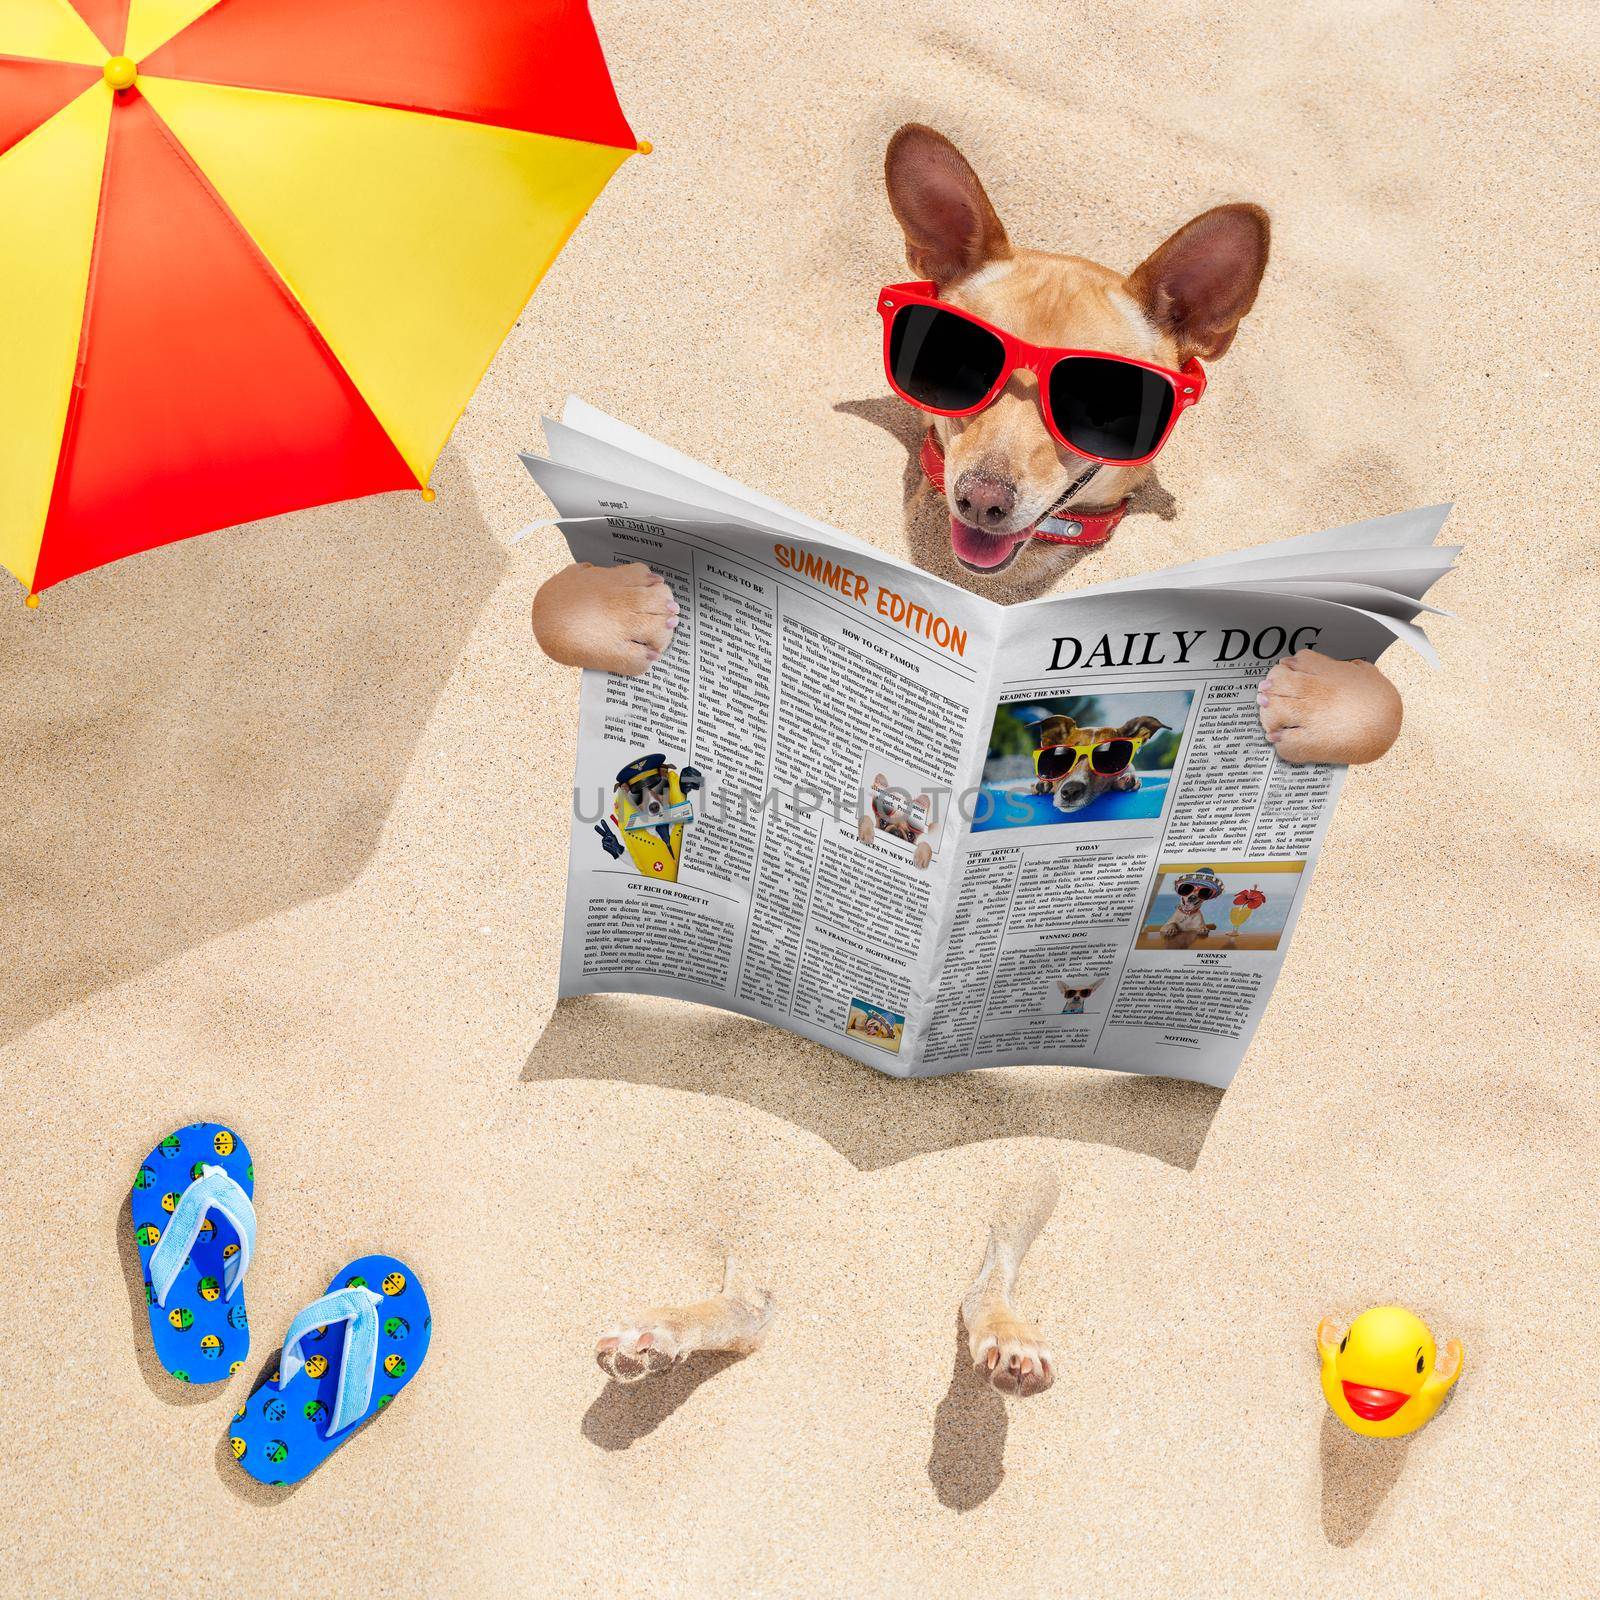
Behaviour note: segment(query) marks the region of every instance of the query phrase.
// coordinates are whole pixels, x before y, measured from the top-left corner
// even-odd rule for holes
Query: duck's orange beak
[[[1368,1421],[1382,1421],[1393,1415],[1412,1397],[1403,1392],[1358,1385],[1343,1381],[1342,1388],[1346,1401],[1356,1415]]]

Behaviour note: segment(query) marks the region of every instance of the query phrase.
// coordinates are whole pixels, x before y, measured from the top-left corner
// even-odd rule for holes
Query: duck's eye
[[[1419,1349],[1416,1362],[1416,1370],[1420,1375],[1424,1370],[1424,1357],[1422,1351]]]
[[[1341,1339],[1339,1347],[1340,1353],[1344,1353],[1348,1342],[1348,1334]]]

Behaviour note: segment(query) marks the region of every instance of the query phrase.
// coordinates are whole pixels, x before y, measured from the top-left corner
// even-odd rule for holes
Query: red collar
[[[1078,511],[1042,517],[1032,536],[1047,542],[1079,547],[1093,547],[1105,543],[1125,515],[1129,501],[1125,499],[1107,510],[1091,512]],[[921,447],[920,463],[929,483],[942,495],[945,490],[944,454],[934,429],[930,424]]]

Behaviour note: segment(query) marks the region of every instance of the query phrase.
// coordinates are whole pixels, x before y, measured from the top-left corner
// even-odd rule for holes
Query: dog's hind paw
[[[1003,1306],[985,1306],[968,1327],[969,1351],[976,1368],[1001,1393],[1027,1398],[1048,1389],[1054,1381],[1054,1357],[1038,1330]]]
[[[687,1330],[680,1320],[682,1314],[669,1310],[650,1310],[614,1326],[601,1336],[596,1345],[596,1361],[611,1377],[623,1382],[635,1382],[671,1367],[696,1347],[686,1341]]]
[[[1367,661],[1341,661],[1312,650],[1303,650],[1278,662],[1264,679],[1258,692],[1261,722],[1267,738],[1283,761],[1293,764],[1319,763],[1356,764],[1372,761],[1386,753],[1398,735],[1403,717],[1400,694],[1376,666]]]
[[[723,1292],[696,1304],[671,1308],[652,1308],[624,1319],[602,1333],[596,1345],[596,1361],[608,1375],[620,1382],[636,1382],[663,1371],[699,1352],[750,1353],[761,1344],[774,1314],[772,1298],[764,1289],[741,1294],[734,1291],[736,1267],[730,1256],[726,1268]]]

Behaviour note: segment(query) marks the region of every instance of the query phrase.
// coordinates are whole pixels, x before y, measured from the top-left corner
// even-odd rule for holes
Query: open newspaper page
[[[961,771],[972,768],[988,736],[987,693],[1001,609],[863,548],[774,531],[550,462],[528,463],[558,508],[575,558],[601,564],[642,561],[669,582],[682,610],[673,644],[643,677],[584,673],[561,983],[562,994],[630,990],[701,1000],[774,1023],[898,1074],[910,1070],[901,1053],[909,1017],[924,1006],[937,956],[931,942],[960,844],[946,808]]]
[[[963,833],[957,892],[936,944],[943,954],[925,1036],[914,1040],[921,1074],[1011,1063],[1071,1063],[1185,1077],[1220,1085],[1230,1081],[1271,994],[1344,774],[1344,768],[1286,765],[1263,738],[1256,704],[1259,681],[1279,658],[1309,645],[1341,657],[1375,657],[1395,636],[1381,622],[1327,601],[1204,587],[1080,595],[1009,612],[991,685],[988,737]]]
[[[575,401],[546,430],[552,459],[523,458],[556,507],[576,560],[646,563],[672,587],[682,618],[670,648],[641,678],[583,673],[561,993],[638,991],[698,1000],[773,1022],[895,1075],[931,1075],[1011,1063],[1074,1063],[1228,1083],[1269,1001],[1343,778],[1343,769],[1282,763],[1261,733],[1255,695],[1273,664],[1302,648],[1373,660],[1397,639],[1433,658],[1416,618],[1456,550],[1432,544],[1449,508],[1437,506],[1226,555],[1021,606],[1000,608],[784,507]]]

